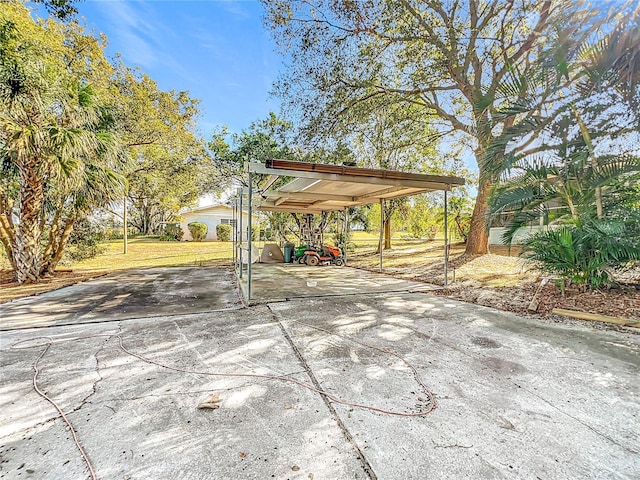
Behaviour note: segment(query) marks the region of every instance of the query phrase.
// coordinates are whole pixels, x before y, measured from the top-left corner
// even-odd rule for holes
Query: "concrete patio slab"
[[[343,295],[354,295],[401,291],[425,291],[432,290],[436,287],[423,283],[406,280],[379,273],[348,267],[324,266],[310,266],[295,263],[291,264],[252,264],[252,284],[251,303],[265,303],[290,299],[320,297]],[[240,284],[246,295],[247,285],[246,270]]]
[[[590,326],[555,324],[421,293],[400,292],[297,299],[234,310],[120,320],[112,316],[90,323],[8,331],[0,333],[0,477],[8,479],[86,479],[88,470],[58,412],[33,390],[34,366],[38,368],[37,384],[66,411],[100,479],[177,478],[375,479],[474,478],[535,479],[635,479],[640,477],[640,381],[640,335],[631,331],[593,330]],[[395,413],[414,414],[424,409],[428,397],[419,380],[436,396],[437,408],[426,416],[393,415],[342,403],[365,405]],[[196,406],[213,394],[220,394],[219,410],[201,410]],[[325,390],[334,401],[312,389]]]
[[[314,478],[366,478],[366,474],[337,424],[328,414],[320,396],[290,383],[260,378],[218,377],[173,371],[128,355],[118,346],[121,337],[125,348],[166,366],[216,373],[252,373],[282,376],[310,381],[267,309],[263,307],[241,312],[192,315],[187,318],[158,318],[97,325],[46,328],[46,335],[54,342],[40,362],[39,385],[66,411],[100,479]],[[3,332],[0,344],[2,374],[0,404],[3,420],[0,429],[0,477],[8,479],[85,479],[89,473],[65,425],[53,407],[34,392],[31,383],[33,363],[46,346],[41,330]],[[220,409],[214,410],[196,408],[212,394],[220,394]]]
[[[105,276],[94,280],[45,293],[38,296],[19,299],[0,305],[0,330],[85,323],[143,317],[195,313],[236,307],[241,303],[235,287],[235,276],[230,270],[220,267],[162,268],[126,271]]]
[[[394,357],[313,328],[320,327],[378,347],[392,349],[412,363],[436,396],[438,408],[425,418],[406,418],[335,407],[345,425],[361,447],[378,478],[554,478],[638,478],[640,474],[640,382],[638,378],[640,363],[640,336],[529,320],[512,314],[422,294],[387,294],[355,301],[308,299],[302,314],[296,301],[269,305],[284,325],[319,383],[334,395],[399,411],[413,411],[425,396],[408,367]]]

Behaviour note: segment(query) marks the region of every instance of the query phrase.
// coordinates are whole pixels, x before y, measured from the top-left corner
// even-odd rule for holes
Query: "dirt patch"
[[[518,249],[503,247],[494,247],[491,254],[474,257],[463,257],[464,245],[453,245],[451,253],[448,286],[432,293],[467,302],[522,314],[532,314],[527,309],[539,286],[544,275],[529,262],[517,256]],[[552,316],[552,309],[558,308],[630,319],[640,319],[640,269],[636,268],[620,274],[621,287],[612,290],[583,292],[571,287],[562,292],[551,281],[539,291],[539,306],[535,315],[558,321],[560,317]],[[434,248],[409,255],[403,250],[384,251],[384,273],[397,277],[441,286],[444,282],[444,262],[442,256],[442,248]],[[349,265],[378,272],[377,255],[352,255]]]
[[[71,271],[57,272],[55,276],[42,279],[39,283],[33,284],[19,285],[13,278],[13,273],[5,270],[0,272],[0,303],[4,303],[18,298],[40,294],[96,278],[107,274],[109,272],[75,272]]]
[[[563,293],[551,283],[542,288],[539,294],[539,300],[538,315],[547,316],[551,315],[554,308],[558,308],[630,319],[637,319],[640,315],[640,291],[633,289],[585,292],[581,292],[573,288],[569,288]],[[529,314],[527,308],[538,287],[537,283],[530,283],[515,287],[492,288],[472,285],[464,281],[434,292],[437,295],[445,296],[468,302],[523,314]]]

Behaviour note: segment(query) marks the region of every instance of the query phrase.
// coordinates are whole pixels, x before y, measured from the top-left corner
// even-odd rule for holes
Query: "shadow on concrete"
[[[223,267],[184,267],[180,268],[159,268],[121,272],[32,297],[23,298],[0,305],[0,331],[4,330],[120,320],[143,317],[197,313],[236,307],[240,304],[234,273]]]
[[[252,269],[252,285],[251,302],[255,304],[304,298],[351,295],[362,295],[389,292],[400,292],[427,291],[436,288],[427,284],[397,278],[387,275],[349,267],[323,266],[312,267],[299,264],[253,264]],[[247,275],[245,269],[240,284],[246,298],[247,284]]]

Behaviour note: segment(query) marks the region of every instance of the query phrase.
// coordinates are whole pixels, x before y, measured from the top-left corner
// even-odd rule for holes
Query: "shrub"
[[[259,240],[258,236],[262,233],[259,232],[262,232],[262,228],[258,225],[252,225],[252,233],[251,237],[252,241],[257,241]]]
[[[199,242],[205,239],[208,231],[208,228],[206,224],[199,222],[192,222],[188,224],[189,230],[194,241]]]
[[[92,223],[88,219],[84,219],[76,222],[73,229],[64,252],[62,263],[70,263],[92,258],[104,252],[107,248],[99,243],[105,239],[104,230],[99,226]]]
[[[589,219],[573,225],[567,225],[544,232],[540,232],[528,238],[523,246],[522,256],[537,262],[543,271],[558,275],[563,279],[574,283],[583,288],[596,289],[605,286],[611,286],[614,282],[611,276],[612,269],[634,260],[640,259],[640,243],[623,222]]]
[[[218,241],[222,241],[226,242],[230,241],[231,235],[231,225],[227,224],[218,224],[216,227],[216,233]]]
[[[182,240],[184,233],[180,225],[176,223],[166,224],[159,238],[160,241],[178,241]]]

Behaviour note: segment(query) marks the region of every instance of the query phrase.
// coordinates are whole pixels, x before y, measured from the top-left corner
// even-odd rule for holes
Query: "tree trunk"
[[[34,172],[36,166],[27,165],[21,171],[20,214],[20,223],[17,230],[15,243],[16,279],[19,284],[39,282],[40,274],[40,239],[41,235],[40,226],[40,218],[43,195],[43,185],[41,180]]]
[[[16,269],[16,265],[15,260],[13,254],[13,248],[12,241],[10,237],[6,232],[4,227],[0,223],[0,241],[4,248],[7,257],[11,265],[13,271],[17,270]]]
[[[43,269],[43,274],[49,275],[53,275],[56,267],[62,258],[64,251],[65,247],[72,232],[75,223],[75,219],[70,218],[66,220],[64,228],[60,237],[57,243],[57,247],[51,258]]]
[[[391,215],[386,216],[385,214],[384,229],[384,249],[387,250],[391,249]]]
[[[478,188],[478,192],[472,216],[470,229],[466,244],[465,255],[483,255],[488,253],[488,232],[489,210],[488,202],[491,186],[490,182],[484,179],[481,170]]]
[[[12,269],[15,272],[17,268],[14,256],[15,243],[15,231],[9,217],[10,213],[7,215],[0,213],[0,241],[3,245],[8,259],[11,263]]]
[[[43,271],[46,270],[46,266],[48,263],[55,249],[56,245],[56,241],[58,238],[58,234],[62,218],[62,206],[58,206],[54,218],[51,223],[49,234],[49,239],[42,255],[42,259],[43,265],[42,267]]]

